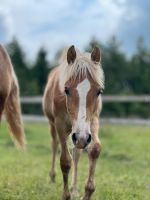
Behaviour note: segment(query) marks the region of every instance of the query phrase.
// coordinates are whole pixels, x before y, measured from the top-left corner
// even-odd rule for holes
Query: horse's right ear
[[[74,45],[70,46],[72,47],[69,47],[67,54],[67,60],[68,64],[70,64],[74,63],[74,62],[76,58],[76,53]]]
[[[91,56],[91,60],[97,63],[99,63],[101,60],[101,53],[99,48],[95,46],[92,51]]]

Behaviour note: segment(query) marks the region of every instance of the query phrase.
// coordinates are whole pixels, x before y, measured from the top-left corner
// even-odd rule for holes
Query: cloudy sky
[[[30,58],[34,57],[37,51],[40,46],[45,46],[52,57],[58,49],[63,46],[74,44],[79,48],[83,49],[87,44],[92,36],[96,36],[101,41],[105,43],[113,35],[117,35],[123,44],[123,49],[130,54],[134,51],[136,41],[138,36],[142,36],[145,38],[146,44],[150,46],[149,26],[150,24],[150,0],[83,0],[0,0],[0,43],[5,44],[11,40],[13,36],[16,36]]]

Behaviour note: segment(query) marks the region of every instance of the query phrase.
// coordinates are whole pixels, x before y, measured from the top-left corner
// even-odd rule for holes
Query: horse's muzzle
[[[91,134],[90,133],[86,133],[85,137],[80,137],[80,134],[78,133],[73,133],[72,136],[72,140],[75,146],[80,149],[84,149],[86,146],[87,148],[87,146],[91,141]]]

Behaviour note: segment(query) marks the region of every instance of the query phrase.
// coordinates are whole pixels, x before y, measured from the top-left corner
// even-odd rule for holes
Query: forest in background
[[[135,95],[149,94],[150,92],[149,79],[150,81],[150,49],[146,45],[143,38],[141,37],[137,40],[136,49],[134,53],[130,56],[127,56],[127,52],[123,52],[122,49],[121,42],[114,36],[105,44],[93,37],[90,42],[85,47],[85,51],[91,52],[92,48],[96,45],[101,49],[102,55],[102,65],[105,75],[105,87],[104,94],[121,95],[130,95],[137,94]],[[6,45],[8,51],[12,61],[15,71],[17,75],[20,87],[20,92],[21,96],[29,96],[42,95],[44,90],[48,74],[58,61],[58,58],[62,49],[60,49],[53,60],[48,60],[48,54],[47,50],[43,46],[39,49],[37,54],[35,60],[31,62],[28,61],[28,57],[19,42],[15,37],[10,43]],[[142,117],[146,118],[150,116],[150,107],[148,103],[105,103],[103,109],[102,116],[119,116],[123,117],[128,116],[135,117]],[[37,105],[22,105],[23,113],[29,114],[41,114],[42,112],[41,106]]]

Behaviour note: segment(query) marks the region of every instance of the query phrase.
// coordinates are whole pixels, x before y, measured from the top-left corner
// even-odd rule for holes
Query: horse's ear
[[[76,53],[74,45],[70,46],[72,47],[69,47],[67,54],[67,60],[68,64],[74,63],[74,62],[76,58]]]
[[[100,62],[101,60],[101,53],[99,48],[95,46],[92,51],[91,56],[91,60],[95,62]]]

